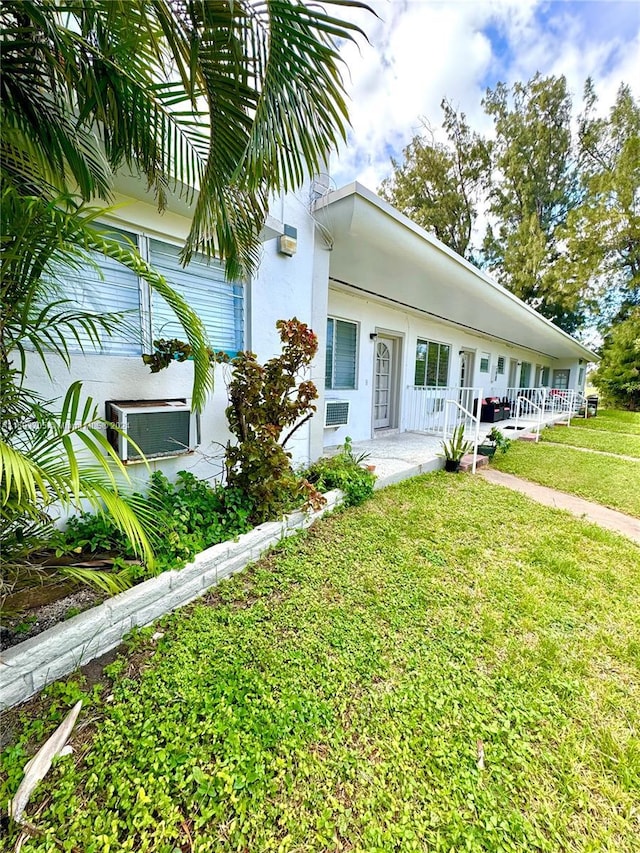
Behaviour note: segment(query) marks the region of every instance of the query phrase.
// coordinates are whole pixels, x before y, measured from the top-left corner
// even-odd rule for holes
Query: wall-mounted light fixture
[[[297,230],[295,227],[284,224],[284,234],[279,237],[278,242],[278,249],[279,253],[291,257],[297,252]]]
[[[459,356],[461,356],[467,352],[463,349],[459,350]]]
[[[377,332],[373,332],[369,334],[370,340],[373,341],[377,339],[378,335],[378,333]]]

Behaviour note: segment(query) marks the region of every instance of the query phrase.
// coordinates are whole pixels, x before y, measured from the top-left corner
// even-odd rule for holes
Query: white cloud
[[[403,148],[419,128],[421,116],[437,125],[441,118],[440,103],[444,96],[467,114],[471,126],[486,133],[491,125],[480,104],[486,88],[501,80],[509,84],[530,79],[535,73],[565,75],[578,105],[586,76],[592,76],[604,111],[611,105],[621,80],[630,84],[638,93],[640,44],[640,5],[635,2],[543,2],[539,0],[493,0],[434,2],[427,0],[390,1],[373,3],[380,20],[358,13],[358,21],[369,36],[370,44],[345,46],[342,52],[348,68],[352,128],[348,144],[332,162],[332,173],[338,185],[356,179],[375,190],[390,170],[390,156],[400,157]]]

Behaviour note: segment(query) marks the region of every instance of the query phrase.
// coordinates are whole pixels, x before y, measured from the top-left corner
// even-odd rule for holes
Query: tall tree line
[[[565,77],[535,75],[530,81],[509,86],[501,83],[486,92],[482,105],[494,124],[490,139],[471,128],[464,113],[457,112],[448,101],[442,101],[444,141],[436,141],[427,122],[404,150],[402,161],[392,161],[392,175],[382,183],[381,194],[456,251],[491,272],[499,282],[571,334],[597,324],[605,335],[612,325],[627,321],[640,303],[640,107],[627,84],[622,84],[607,116],[600,115],[592,80],[586,80],[580,112],[576,115]],[[488,221],[483,235],[474,242],[480,216]]]

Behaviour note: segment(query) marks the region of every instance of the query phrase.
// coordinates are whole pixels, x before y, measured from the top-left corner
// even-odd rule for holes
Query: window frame
[[[114,357],[140,359],[143,352],[152,352],[155,337],[153,325],[153,289],[141,276],[137,274],[138,290],[138,315],[140,326],[141,353],[135,354],[126,354],[113,353],[90,347],[85,348],[84,355],[100,355]],[[183,242],[176,237],[151,230],[144,230],[139,227],[124,222],[108,220],[99,220],[98,226],[122,232],[134,240],[141,258],[151,266],[151,240],[169,245],[175,248],[181,248]],[[235,333],[239,332],[242,343],[241,349],[247,347],[247,324],[248,310],[246,280],[239,280],[232,284],[242,288],[242,318],[238,329],[233,328]],[[69,346],[70,354],[83,354],[80,348]],[[239,350],[227,350],[228,355],[235,355]],[[212,348],[217,349],[215,341],[210,341]]]
[[[449,387],[451,364],[451,357],[452,345],[446,342],[429,339],[418,336],[416,339],[414,361],[414,387],[421,387],[444,388]],[[427,382],[428,373],[429,351],[429,346],[434,346],[438,347],[438,355],[436,367],[436,385],[430,385]],[[425,354],[424,369],[424,383],[418,383],[416,374],[418,361],[417,356],[418,346],[421,344],[426,345],[427,349]],[[446,380],[444,384],[440,384],[438,380],[438,376],[440,372],[440,356],[442,347],[446,347],[448,351],[447,356]]]
[[[505,375],[506,357],[502,355],[498,355],[496,363],[496,376],[501,375]],[[502,365],[502,369],[500,369],[501,363]]]
[[[333,323],[333,333],[331,339],[331,381],[329,385],[327,382],[327,361],[329,344],[328,327],[327,330],[327,340],[325,348],[325,390],[346,391],[358,390],[359,373],[358,369],[360,345],[360,322],[333,315],[327,315],[327,328],[329,323]],[[336,340],[336,323],[344,323],[353,326],[355,330],[354,363],[353,366],[353,385],[335,385],[335,378]]]
[[[491,362],[491,353],[487,351],[481,351],[479,354],[479,373],[486,374],[490,374]],[[483,361],[486,362],[486,368],[483,368]]]

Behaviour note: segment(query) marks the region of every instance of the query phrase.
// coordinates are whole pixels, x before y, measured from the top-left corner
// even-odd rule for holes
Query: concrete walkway
[[[621,534],[640,544],[640,520],[622,513],[570,494],[560,491],[493,469],[484,469],[478,473],[489,482],[506,487],[521,493],[542,504],[553,507],[566,510],[576,516],[586,519],[603,527]]]

